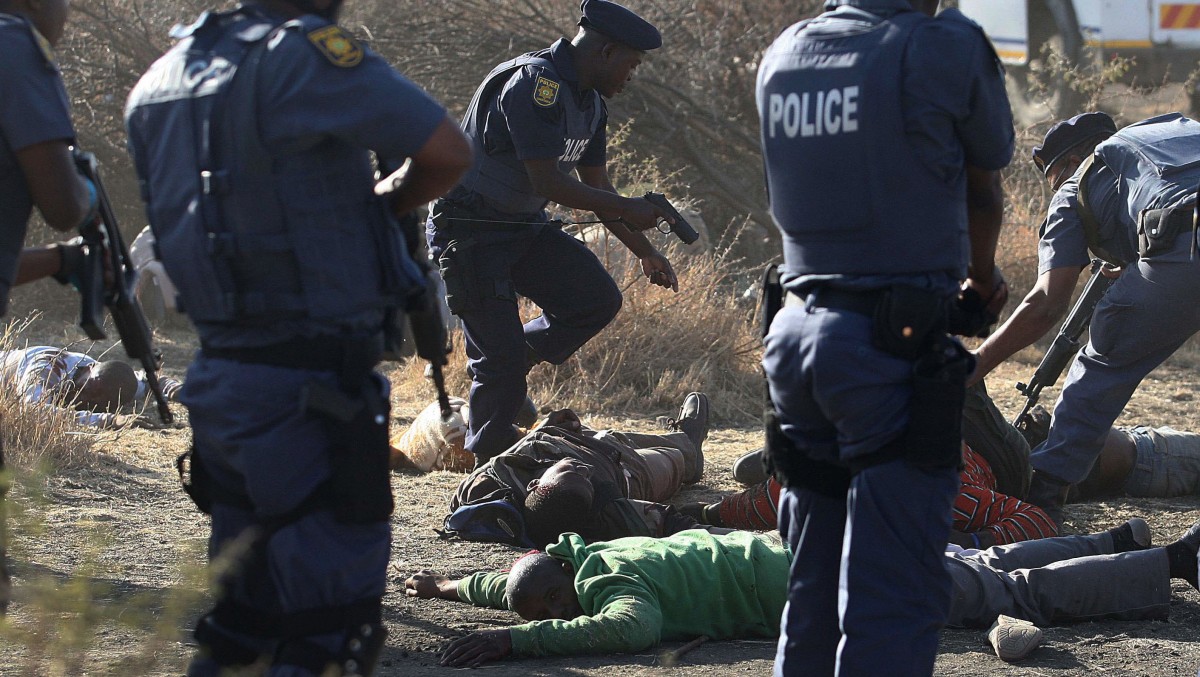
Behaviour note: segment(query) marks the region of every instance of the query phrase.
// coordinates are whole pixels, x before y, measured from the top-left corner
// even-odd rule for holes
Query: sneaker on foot
[[[676,418],[668,423],[668,428],[685,434],[693,444],[697,452],[697,459],[696,466],[685,481],[689,483],[699,482],[702,477],[704,461],[702,445],[708,434],[709,420],[709,400],[704,393],[692,392],[686,396]]]
[[[734,479],[743,485],[752,486],[761,483],[767,479],[766,469],[763,465],[763,458],[764,448],[760,447],[739,457],[733,464],[732,471]]]
[[[1001,614],[988,630],[987,638],[999,658],[1007,662],[1016,661],[1024,658],[1040,645],[1043,638],[1043,631],[1030,622]]]

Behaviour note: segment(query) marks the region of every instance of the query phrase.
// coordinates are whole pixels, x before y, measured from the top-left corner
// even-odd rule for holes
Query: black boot
[[[1061,534],[1064,514],[1063,508],[1070,485],[1043,472],[1035,470],[1032,475],[1028,492],[1025,500],[1043,509],[1055,524]]]

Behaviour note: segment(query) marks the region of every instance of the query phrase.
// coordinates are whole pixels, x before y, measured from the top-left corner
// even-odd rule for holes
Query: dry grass
[[[740,300],[738,284],[746,284],[747,273],[721,252],[674,258],[681,285],[678,295],[647,283],[637,263],[621,245],[605,246],[604,242],[593,247],[623,291],[624,305],[614,322],[560,366],[545,364],[535,367],[529,375],[530,396],[542,406],[570,407],[582,413],[602,413],[612,416],[652,417],[657,414],[673,414],[685,394],[696,389],[710,394],[715,422],[744,423],[760,415],[759,341],[752,322],[753,304]],[[423,377],[424,365],[413,361],[397,369],[392,376],[398,400],[429,400],[431,389]],[[456,332],[454,350],[446,374],[450,394],[465,395],[469,387],[461,334]],[[523,301],[522,311],[526,318],[537,311],[533,305]]]

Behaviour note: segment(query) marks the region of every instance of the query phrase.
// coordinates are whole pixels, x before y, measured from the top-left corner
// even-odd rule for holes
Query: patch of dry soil
[[[178,489],[172,460],[188,445],[189,430],[181,428],[100,433],[94,443],[95,463],[88,467],[59,473],[44,482],[44,496],[38,499],[28,487],[17,490],[13,558],[18,596],[0,638],[0,676],[41,674],[180,674],[192,650],[187,630],[204,604],[202,576],[206,522]],[[516,615],[439,601],[415,601],[402,596],[402,578],[420,568],[432,568],[457,576],[480,570],[506,567],[521,551],[500,545],[444,541],[435,533],[459,476],[441,472],[427,475],[397,474],[393,481],[398,508],[394,517],[394,557],[384,612],[390,635],[378,675],[442,675],[447,671],[436,666],[437,651],[449,639],[478,628],[500,627],[517,621]],[[1070,675],[1096,672],[1117,675],[1195,675],[1200,664],[1200,596],[1185,584],[1175,583],[1169,622],[1102,622],[1047,628],[1045,644],[1021,664],[1007,665],[991,654],[981,631],[946,630],[937,664],[938,674]],[[1078,531],[1105,529],[1133,516],[1146,516],[1161,544],[1200,518],[1200,497],[1165,500],[1116,500],[1070,507],[1068,528]],[[1156,372],[1136,396],[1122,422],[1197,428],[1192,394],[1197,372],[1185,367],[1167,367]],[[679,647],[680,643],[633,655],[504,661],[481,669],[492,675],[660,675],[663,651]],[[672,673],[683,675],[768,674],[774,653],[773,641],[708,642],[686,655]],[[707,465],[703,481],[679,494],[677,501],[710,500],[737,487],[730,476],[731,461],[760,442],[754,428],[713,430],[706,445]],[[1020,404],[1011,384],[1032,372],[1033,364],[1015,364],[990,378],[990,388],[1004,412],[1014,413]],[[193,345],[184,337],[165,341],[168,373],[181,377]],[[653,430],[654,416],[673,412],[650,412],[644,420],[590,419],[591,426]],[[424,407],[425,401],[395,402],[396,426],[403,426]]]

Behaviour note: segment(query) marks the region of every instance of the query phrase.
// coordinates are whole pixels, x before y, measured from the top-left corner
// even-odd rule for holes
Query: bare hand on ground
[[[440,662],[441,666],[460,667],[477,667],[486,662],[500,659],[512,654],[512,645],[510,632],[506,629],[477,631],[452,641],[443,652]]]

